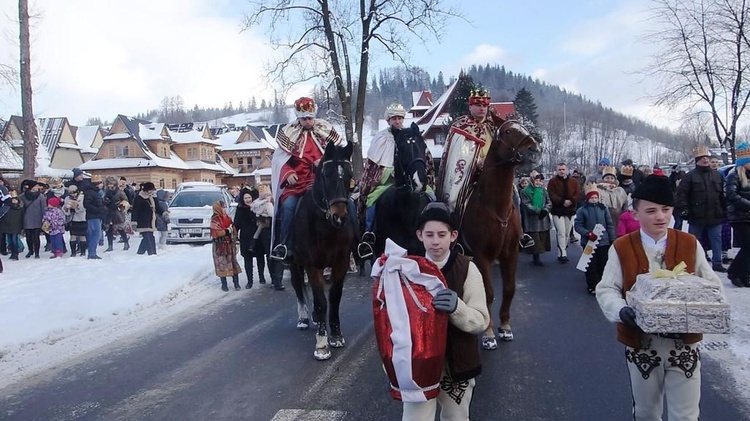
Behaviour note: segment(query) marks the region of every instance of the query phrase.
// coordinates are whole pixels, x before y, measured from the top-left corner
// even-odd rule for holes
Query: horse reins
[[[340,203],[347,203],[349,199],[345,197],[339,198],[335,198],[331,200],[326,199],[328,196],[326,188],[326,179],[324,169],[326,165],[335,164],[338,168],[344,164],[352,165],[349,161],[333,160],[322,163],[320,174],[322,181],[322,189],[323,197],[319,201],[315,196],[315,189],[312,189],[312,196],[315,207],[325,215],[326,219],[330,219],[331,217],[330,207],[335,204]],[[340,175],[338,179],[341,179]]]
[[[516,120],[507,120],[498,127],[497,131],[498,135],[496,140],[510,149],[513,155],[513,156],[500,163],[506,163],[517,164],[523,162],[522,154],[518,151],[517,147],[511,145],[503,139],[503,129],[506,125],[511,124],[517,124],[525,129],[521,123]],[[534,141],[533,137],[527,133],[516,146],[520,147],[526,139],[531,139],[532,143]]]

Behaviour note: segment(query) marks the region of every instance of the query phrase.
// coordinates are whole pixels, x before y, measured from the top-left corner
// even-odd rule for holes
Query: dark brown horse
[[[339,309],[345,277],[349,266],[349,258],[355,233],[348,215],[348,203],[353,173],[350,161],[353,146],[350,142],[346,147],[339,147],[329,144],[317,169],[314,185],[302,197],[299,202],[293,225],[294,245],[294,256],[290,267],[291,279],[298,301],[298,329],[307,329],[310,322],[306,303],[304,274],[307,274],[313,297],[313,318],[317,325],[316,343],[314,357],[319,360],[326,360],[332,355],[329,347],[340,348],[346,344],[341,331]],[[329,297],[326,301],[323,271],[327,267],[331,268]],[[330,338],[327,329],[330,324]]]
[[[503,340],[513,340],[513,335],[510,324],[510,307],[515,292],[516,269],[519,252],[519,240],[522,233],[519,210],[513,205],[514,173],[517,166],[538,161],[540,153],[539,145],[524,126],[516,121],[508,120],[500,123],[494,134],[481,174],[477,178],[475,188],[467,201],[460,230],[461,238],[474,255],[474,261],[482,275],[486,293],[488,309],[492,315],[492,304],[494,300],[494,290],[492,282],[492,263],[498,259],[502,278],[502,302],[500,308],[500,320],[499,337]],[[492,320],[483,336],[482,344],[485,349],[497,349]]]

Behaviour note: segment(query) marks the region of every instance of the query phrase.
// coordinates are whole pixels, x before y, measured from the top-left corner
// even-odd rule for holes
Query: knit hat
[[[80,175],[84,174],[83,170],[82,170],[79,168],[73,168],[72,172],[73,174],[73,178],[74,178]]]
[[[317,113],[317,107],[313,99],[308,97],[301,97],[295,101],[294,105],[295,109],[295,114],[297,118],[302,118],[306,117],[315,118]]]
[[[595,183],[589,183],[584,186],[585,196],[586,200],[589,200],[593,195],[599,196],[599,192]]]
[[[47,200],[47,205],[50,207],[59,207],[61,203],[60,199],[55,196],[53,196]]]
[[[146,182],[141,185],[141,190],[145,192],[151,191],[155,191],[156,189],[154,183],[150,182]]]
[[[396,116],[405,117],[406,111],[402,105],[398,103],[391,103],[386,109],[384,115],[385,120],[387,121],[391,118]]]
[[[430,202],[423,210],[419,216],[417,225],[421,230],[428,221],[436,221],[443,222],[450,226],[454,230],[457,228],[446,204],[441,202]]]
[[[535,170],[534,170],[530,172],[529,177],[530,180],[536,180],[534,179],[544,180],[544,175]]]
[[[667,206],[674,207],[674,195],[672,192],[669,180],[667,177],[652,174],[645,178],[632,194],[632,198],[643,200]]]
[[[607,166],[611,165],[611,162],[609,158],[603,157],[602,157],[599,162],[600,165],[602,165],[602,164]]]
[[[743,166],[750,163],[750,144],[747,142],[742,142],[737,144],[735,150],[736,156],[736,160],[735,164],[738,166]]]
[[[621,165],[626,166],[633,166],[633,160],[628,158],[629,159],[624,159],[621,163]]]

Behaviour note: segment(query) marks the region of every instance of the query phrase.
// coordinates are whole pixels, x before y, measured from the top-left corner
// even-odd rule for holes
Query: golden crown
[[[584,191],[587,196],[588,194],[588,193],[596,191],[598,193],[597,185],[594,183],[587,183],[584,187]]]
[[[634,172],[634,170],[633,166],[627,165],[625,165],[621,167],[620,171],[623,176],[632,177]]]
[[[617,169],[613,166],[605,166],[602,172],[602,176],[611,175],[615,176],[616,178],[617,173]]]

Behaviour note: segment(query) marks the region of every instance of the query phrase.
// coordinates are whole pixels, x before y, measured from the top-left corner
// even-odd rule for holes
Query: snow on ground
[[[4,272],[0,275],[0,382],[0,388],[130,335],[147,330],[181,312],[194,310],[223,297],[238,298],[254,291],[223,292],[214,273],[210,246],[169,245],[155,256],[135,255],[139,239],[136,235],[131,240],[131,251],[121,251],[122,244],[116,244],[114,253],[102,253],[103,247],[98,248],[103,260],[91,261],[83,257],[68,257],[49,259],[50,253],[41,253],[41,259],[25,259],[23,253],[18,262],[3,257]],[[246,274],[240,274],[241,285],[246,283]]]
[[[49,253],[42,253],[42,259],[25,259],[22,254],[18,262],[3,258],[4,271],[0,277],[0,388],[40,373],[131,335],[145,333],[170,321],[177,322],[187,312],[195,312],[212,305],[216,300],[236,300],[256,292],[261,287],[257,283],[252,290],[222,292],[213,271],[210,246],[169,245],[156,256],[139,256],[134,253],[139,239],[135,235],[131,240],[132,250],[124,252],[121,244],[116,244],[114,253],[101,253],[104,260],[90,261],[80,257],[49,259]],[[750,288],[734,288],[724,274],[720,274],[732,309],[732,332],[728,335],[706,335],[704,357],[717,360],[736,381],[735,396],[750,397],[750,308]],[[240,278],[243,287],[247,279],[243,273]],[[254,277],[258,279],[256,267]]]

